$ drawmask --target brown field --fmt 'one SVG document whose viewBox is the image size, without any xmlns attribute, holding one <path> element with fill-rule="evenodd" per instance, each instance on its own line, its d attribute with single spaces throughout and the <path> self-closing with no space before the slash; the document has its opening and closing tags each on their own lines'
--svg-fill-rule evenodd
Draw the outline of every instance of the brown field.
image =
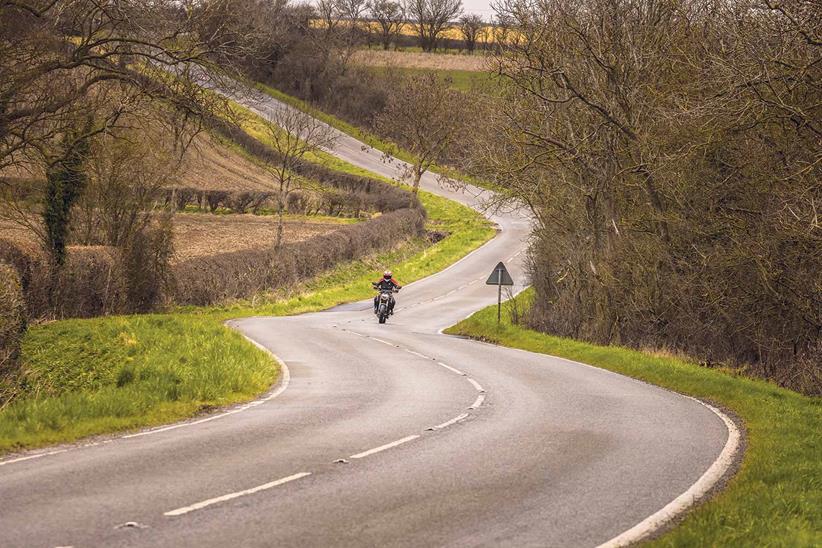
<svg viewBox="0 0 822 548">
<path fill-rule="evenodd" d="M 274 216 L 195 214 L 178 213 L 174 217 L 174 261 L 178 262 L 197 257 L 212 255 L 219 253 L 264 247 L 273 244 L 276 238 L 277 222 Z M 344 223 L 330 221 L 322 222 L 314 222 L 301 220 L 286 220 L 283 233 L 285 243 L 301 241 L 317 235 L 329 233 L 343 227 Z M 0 219 L 0 238 L 7 239 L 18 242 L 37 242 L 33 232 L 9 220 Z"/>
<path fill-rule="evenodd" d="M 441 70 L 458 70 L 479 72 L 487 69 L 488 59 L 481 55 L 461 55 L 417 52 L 389 51 L 374 49 L 362 49 L 355 52 L 351 59 L 354 63 L 365 66 L 384 67 L 392 67 Z"/>
<path fill-rule="evenodd" d="M 201 133 L 196 138 L 185 156 L 178 175 L 178 185 L 193 188 L 215 190 L 238 190 L 259 191 L 270 190 L 272 186 L 271 177 L 264 169 L 235 150 L 221 143 L 215 138 L 206 133 Z"/>
<path fill-rule="evenodd" d="M 516 36 L 516 33 L 510 30 L 506 31 L 499 27 L 491 25 L 486 25 L 480 32 L 478 38 L 478 42 L 490 44 L 500 41 L 507 41 Z M 441 37 L 453 40 L 463 40 L 463 34 L 458 26 L 452 25 L 443 30 Z M 370 32 L 374 35 L 378 35 L 380 31 L 380 27 L 378 23 L 374 21 L 358 21 L 358 27 L 368 29 L 370 26 Z M 415 36 L 418 34 L 417 25 L 410 23 L 404 23 L 400 29 L 400 34 L 407 36 Z M 315 19 L 311 21 L 311 25 L 316 28 L 325 28 L 325 22 L 319 19 Z M 350 27 L 351 21 L 341 20 L 338 24 Z"/>
<path fill-rule="evenodd" d="M 168 186 L 178 186 L 209 190 L 222 190 L 263 191 L 272 189 L 271 176 L 259 165 L 207 133 L 203 132 L 196 136 L 178 168 L 169 178 Z M 7 177 L 13 179 L 30 179 L 41 180 L 45 178 L 43 168 L 34 166 L 8 166 L 0 171 L 0 177 Z"/>
<path fill-rule="evenodd" d="M 224 252 L 266 247 L 273 244 L 276 238 L 277 223 L 275 217 L 269 216 L 239 215 L 177 214 L 174 218 L 174 235 L 175 261 L 179 262 L 196 257 L 206 256 Z M 283 237 L 285 243 L 301 241 L 317 235 L 324 234 L 340 229 L 343 225 L 339 223 L 329 222 L 310 222 L 292 220 L 285 223 Z"/>
</svg>

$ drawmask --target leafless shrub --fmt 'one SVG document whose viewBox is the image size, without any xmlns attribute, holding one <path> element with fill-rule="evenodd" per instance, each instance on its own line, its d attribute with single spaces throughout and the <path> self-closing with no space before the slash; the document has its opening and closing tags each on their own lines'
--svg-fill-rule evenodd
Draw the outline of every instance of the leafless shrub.
<svg viewBox="0 0 822 548">
<path fill-rule="evenodd" d="M 172 216 L 166 213 L 155 218 L 153 222 L 142 230 L 133 234 L 122 246 L 122 265 L 125 279 L 126 293 L 126 307 L 129 312 L 149 312 L 162 303 L 168 292 L 171 281 L 170 261 L 173 254 L 172 235 Z"/>
<path fill-rule="evenodd" d="M 48 306 L 49 278 L 49 265 L 48 258 L 40 246 L 33 243 L 19 242 L 0 239 L 0 261 L 11 266 L 17 271 L 26 303 L 26 308 L 29 320 L 40 318 L 47 314 Z"/>
<path fill-rule="evenodd" d="M 329 234 L 290 244 L 284 244 L 279 251 L 268 249 L 248 250 L 192 259 L 174 266 L 175 290 L 174 300 L 181 304 L 206 305 L 231 299 L 246 298 L 263 291 L 292 286 L 329 268 L 341 261 L 350 260 L 378 250 L 393 247 L 398 240 L 419 235 L 423 232 L 424 220 L 421 209 L 405 209 L 382 215 L 371 221 L 351 225 Z"/>
<path fill-rule="evenodd" d="M 245 214 L 255 201 L 254 193 L 245 191 L 241 192 L 232 192 L 226 201 L 226 206 L 236 213 Z"/>
<path fill-rule="evenodd" d="M 87 247 L 69 247 L 65 265 L 60 271 L 54 293 L 52 314 L 57 318 L 90 317 L 121 313 L 126 309 L 127 289 L 120 250 L 109 246 L 89 246 Z"/>
<path fill-rule="evenodd" d="M 27 314 L 21 281 L 15 268 L 7 264 L 0 262 L 0 379 L 11 373 L 17 368 L 20 350 L 20 341 L 26 326 L 26 320 Z M 0 392 L 0 404 L 3 404 L 3 396 Z"/>
<path fill-rule="evenodd" d="M 213 213 L 223 205 L 226 204 L 229 194 L 227 191 L 214 190 L 202 193 L 208 206 L 210 212 Z"/>
</svg>

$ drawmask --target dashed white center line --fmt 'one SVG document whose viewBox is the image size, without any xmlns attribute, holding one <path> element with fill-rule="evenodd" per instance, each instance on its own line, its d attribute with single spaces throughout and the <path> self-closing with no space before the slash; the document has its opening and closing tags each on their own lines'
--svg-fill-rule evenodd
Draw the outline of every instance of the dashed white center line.
<svg viewBox="0 0 822 548">
<path fill-rule="evenodd" d="M 459 375 L 463 376 L 467 375 L 465 373 L 446 364 L 441 362 L 438 362 L 438 366 L 439 365 Z"/>
<path fill-rule="evenodd" d="M 395 447 L 413 440 L 419 438 L 419 435 L 411 435 L 406 437 L 384 445 L 350 456 L 350 458 L 355 459 L 361 458 Z"/>
<path fill-rule="evenodd" d="M 406 352 L 424 359 L 431 359 L 431 358 L 415 351 L 408 349 L 406 349 Z"/>
<path fill-rule="evenodd" d="M 478 396 L 474 402 L 469 408 L 470 409 L 476 409 L 480 407 L 484 401 L 485 399 L 485 395 L 481 393 Z"/>
<path fill-rule="evenodd" d="M 169 511 L 164 513 L 165 516 L 178 516 L 216 504 L 269 489 L 310 475 L 310 472 L 302 472 L 248 489 L 224 495 L 203 501 L 184 507 Z"/>
<path fill-rule="evenodd" d="M 394 344 L 376 337 L 371 337 L 372 339 L 383 344 L 394 347 L 396 346 Z"/>
<path fill-rule="evenodd" d="M 486 392 L 485 391 L 481 385 L 476 381 L 473 379 L 469 377 L 467 377 L 468 382 L 469 382 L 474 386 L 476 390 L 482 393 Z"/>
<path fill-rule="evenodd" d="M 442 429 L 461 421 L 468 417 L 469 415 L 468 413 L 464 413 L 448 421 L 441 424 L 437 425 L 431 429 L 436 430 Z"/>
</svg>

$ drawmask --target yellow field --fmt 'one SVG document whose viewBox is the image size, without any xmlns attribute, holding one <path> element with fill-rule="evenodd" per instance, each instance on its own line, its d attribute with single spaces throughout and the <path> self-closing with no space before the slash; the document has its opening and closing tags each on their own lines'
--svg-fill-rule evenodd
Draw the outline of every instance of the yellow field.
<svg viewBox="0 0 822 548">
<path fill-rule="evenodd" d="M 492 44 L 502 40 L 507 33 L 506 41 L 511 39 L 514 34 L 511 30 L 504 30 L 492 25 L 487 25 L 479 32 L 477 40 L 478 44 Z M 458 26 L 452 25 L 444 30 L 442 34 L 443 38 L 455 40 L 462 40 L 463 36 Z M 407 36 L 413 36 L 417 35 L 416 26 L 412 23 L 404 23 L 400 30 L 400 34 Z M 373 33 L 377 34 L 381 30 L 378 23 L 374 21 L 362 21 L 357 24 L 370 29 Z M 325 22 L 316 18 L 311 24 L 316 28 L 321 28 L 325 26 Z M 351 21 L 339 21 L 343 25 L 350 25 Z"/>
</svg>

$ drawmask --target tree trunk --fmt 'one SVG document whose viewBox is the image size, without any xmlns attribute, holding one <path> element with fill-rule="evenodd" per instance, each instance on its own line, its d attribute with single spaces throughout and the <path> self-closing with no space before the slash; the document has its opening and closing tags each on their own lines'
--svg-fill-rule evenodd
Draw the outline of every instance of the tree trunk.
<svg viewBox="0 0 822 548">
<path fill-rule="evenodd" d="M 417 196 L 419 189 L 421 178 L 424 172 L 420 166 L 415 166 L 414 179 L 412 189 L 413 196 Z"/>
<path fill-rule="evenodd" d="M 279 250 L 281 248 L 283 232 L 284 218 L 283 220 L 284 208 L 284 199 L 281 192 L 278 197 L 277 206 L 277 215 L 278 221 L 276 237 L 275 246 L 275 250 Z"/>
</svg>

